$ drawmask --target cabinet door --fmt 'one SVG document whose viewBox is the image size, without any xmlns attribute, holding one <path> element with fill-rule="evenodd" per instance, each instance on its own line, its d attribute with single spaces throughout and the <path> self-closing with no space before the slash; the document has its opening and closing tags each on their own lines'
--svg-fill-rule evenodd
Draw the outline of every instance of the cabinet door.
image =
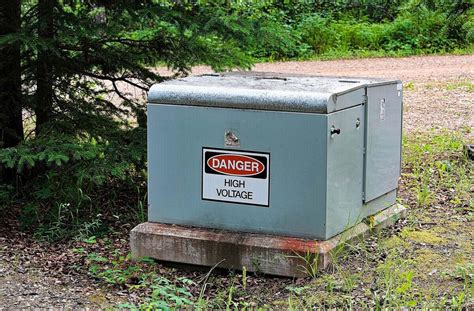
<svg viewBox="0 0 474 311">
<path fill-rule="evenodd" d="M 366 123 L 365 144 L 366 148 L 365 163 L 364 200 L 366 202 L 370 201 L 397 188 L 398 183 L 398 179 L 400 175 L 402 122 L 402 95 L 401 84 L 390 84 L 367 88 L 368 101 L 366 107 Z"/>
</svg>

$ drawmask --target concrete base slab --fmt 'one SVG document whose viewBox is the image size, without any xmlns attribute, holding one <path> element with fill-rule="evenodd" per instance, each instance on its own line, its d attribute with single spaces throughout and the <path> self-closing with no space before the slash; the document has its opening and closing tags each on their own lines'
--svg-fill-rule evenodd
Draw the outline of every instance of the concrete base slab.
<svg viewBox="0 0 474 311">
<path fill-rule="evenodd" d="M 132 258 L 151 257 L 159 260 L 206 266 L 226 268 L 241 270 L 244 266 L 248 271 L 291 277 L 304 277 L 319 269 L 327 268 L 331 261 L 331 252 L 337 247 L 345 244 L 357 238 L 363 237 L 374 229 L 391 225 L 405 216 L 406 209 L 401 205 L 395 204 L 338 235 L 325 241 L 259 234 L 180 226 L 167 224 L 146 222 L 135 227 L 131 232 L 130 239 L 132 254 Z"/>
</svg>

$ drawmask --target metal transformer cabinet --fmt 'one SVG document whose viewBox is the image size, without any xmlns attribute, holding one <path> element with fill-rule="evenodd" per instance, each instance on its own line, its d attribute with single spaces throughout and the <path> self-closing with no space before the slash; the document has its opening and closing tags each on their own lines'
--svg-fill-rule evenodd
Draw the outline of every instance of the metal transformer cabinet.
<svg viewBox="0 0 474 311">
<path fill-rule="evenodd" d="M 402 103 L 402 86 L 400 81 L 363 78 L 324 77 L 251 72 L 195 76 L 154 85 L 149 92 L 148 111 L 149 221 L 172 224 L 326 240 L 359 222 L 364 218 L 395 204 L 401 157 Z"/>
</svg>

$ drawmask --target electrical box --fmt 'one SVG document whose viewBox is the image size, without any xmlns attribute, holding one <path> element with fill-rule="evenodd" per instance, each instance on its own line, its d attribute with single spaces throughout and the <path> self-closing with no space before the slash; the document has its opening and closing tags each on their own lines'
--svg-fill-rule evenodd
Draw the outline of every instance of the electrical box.
<svg viewBox="0 0 474 311">
<path fill-rule="evenodd" d="M 153 85 L 148 95 L 148 167 L 149 221 L 171 224 L 326 240 L 359 222 L 364 218 L 387 208 L 396 203 L 396 191 L 400 172 L 402 116 L 402 85 L 400 81 L 365 78 L 347 78 L 248 72 L 194 76 Z"/>
</svg>

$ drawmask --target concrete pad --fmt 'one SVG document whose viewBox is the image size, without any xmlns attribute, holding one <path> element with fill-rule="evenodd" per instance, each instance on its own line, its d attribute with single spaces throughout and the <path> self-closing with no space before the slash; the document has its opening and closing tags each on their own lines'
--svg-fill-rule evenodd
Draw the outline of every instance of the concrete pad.
<svg viewBox="0 0 474 311">
<path fill-rule="evenodd" d="M 310 271 L 327 268 L 331 261 L 331 251 L 338 246 L 363 237 L 373 229 L 393 224 L 398 219 L 405 216 L 405 207 L 396 204 L 369 218 L 368 223 L 362 222 L 334 237 L 325 241 L 259 234 L 182 226 L 148 222 L 140 224 L 131 231 L 130 240 L 133 258 L 150 257 L 160 260 L 213 267 L 217 265 L 219 267 L 240 270 L 244 267 L 249 271 L 275 275 L 294 277 L 307 277 Z"/>
</svg>

